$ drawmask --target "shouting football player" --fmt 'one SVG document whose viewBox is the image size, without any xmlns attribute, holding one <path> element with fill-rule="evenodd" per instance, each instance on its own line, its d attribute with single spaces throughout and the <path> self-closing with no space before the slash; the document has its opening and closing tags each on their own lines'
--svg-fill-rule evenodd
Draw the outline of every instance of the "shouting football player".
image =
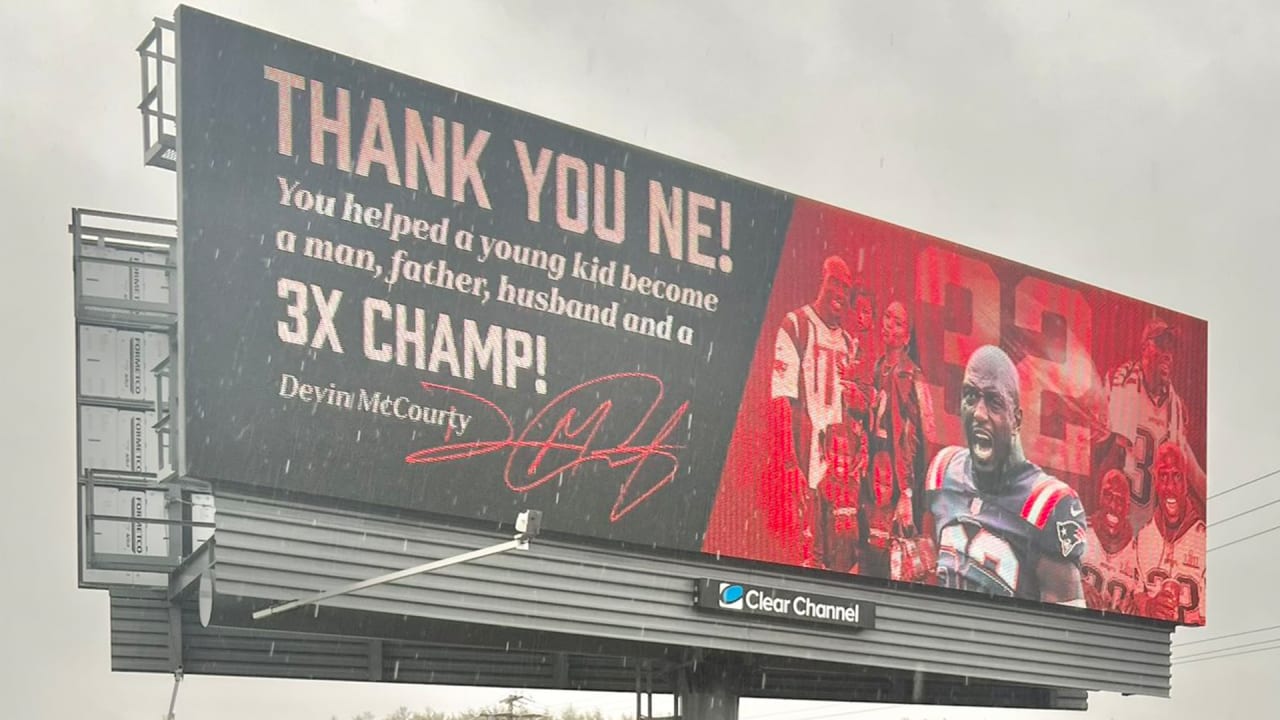
<svg viewBox="0 0 1280 720">
<path fill-rule="evenodd" d="M 848 264 L 838 256 L 827 257 L 816 300 L 786 315 L 776 334 L 769 412 L 770 462 L 766 475 L 765 500 L 768 504 L 770 527 L 781 535 L 797 537 L 802 565 L 848 572 L 855 566 L 859 533 L 857 503 L 861 479 L 866 469 L 866 439 L 856 423 L 847 422 L 846 409 L 849 384 L 844 383 L 854 350 L 853 340 L 842 324 L 853 279 Z"/>
<path fill-rule="evenodd" d="M 1206 526 L 1197 506 L 1189 501 L 1185 458 L 1180 447 L 1172 442 L 1161 445 L 1156 452 L 1155 473 L 1155 492 L 1157 503 L 1150 522 L 1138 532 L 1137 549 L 1139 567 L 1149 595 L 1148 614 L 1158 619 L 1190 624 L 1203 624 L 1203 604 L 1205 581 L 1205 546 Z"/>
<path fill-rule="evenodd" d="M 932 531 L 937 543 L 937 579 L 940 586 L 1084 607 L 1080 563 L 1085 551 L 1087 522 L 1078 496 L 1068 485 L 1044 472 L 1024 456 L 1019 435 L 1022 422 L 1018 373 L 1012 361 L 1002 349 L 988 345 L 975 350 L 964 369 L 959 410 L 967 447 L 946 447 L 936 455 L 924 478 L 931 512 Z"/>
<path fill-rule="evenodd" d="M 1129 518 L 1130 504 L 1128 479 L 1119 469 L 1111 469 L 1103 477 L 1098 488 L 1097 508 L 1091 517 L 1088 529 L 1082 573 L 1088 608 L 1125 613 L 1136 613 L 1136 602 L 1144 586 L 1139 568 L 1135 535 Z"/>
</svg>

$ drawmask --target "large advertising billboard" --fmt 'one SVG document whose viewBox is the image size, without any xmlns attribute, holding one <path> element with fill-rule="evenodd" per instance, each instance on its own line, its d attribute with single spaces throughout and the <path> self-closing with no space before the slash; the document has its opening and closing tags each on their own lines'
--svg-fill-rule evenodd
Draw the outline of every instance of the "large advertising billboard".
<svg viewBox="0 0 1280 720">
<path fill-rule="evenodd" d="M 178 13 L 182 290 L 183 466 L 187 475 L 256 492 L 509 523 L 522 508 L 541 509 L 546 531 L 640 546 L 707 553 L 1202 624 L 1204 601 L 1206 323 L 1100 289 L 599 136 L 184 7 Z"/>
</svg>

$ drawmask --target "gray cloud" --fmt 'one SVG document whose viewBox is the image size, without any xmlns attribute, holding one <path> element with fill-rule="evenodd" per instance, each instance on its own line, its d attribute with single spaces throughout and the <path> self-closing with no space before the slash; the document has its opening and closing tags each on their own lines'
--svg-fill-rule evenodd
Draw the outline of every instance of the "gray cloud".
<svg viewBox="0 0 1280 720">
<path fill-rule="evenodd" d="M 204 8 L 442 84 L 1207 318 L 1211 337 L 1210 450 L 1211 492 L 1280 466 L 1265 449 L 1280 432 L 1280 379 L 1273 369 L 1280 347 L 1271 310 L 1280 303 L 1273 238 L 1280 210 L 1275 198 L 1280 57 L 1274 51 L 1280 12 L 1267 3 L 898 3 L 878 5 L 835 2 L 577 3 L 253 2 L 209 0 Z M 6 253 L 0 334 L 7 341 L 2 386 L 9 408 L 2 438 L 9 492 L 0 512 L 8 591 L 0 595 L 7 714 L 16 717 L 149 717 L 162 713 L 169 680 L 108 673 L 106 597 L 75 589 L 73 358 L 70 256 L 65 228 L 71 205 L 166 215 L 174 211 L 174 175 L 140 166 L 136 44 L 155 15 L 171 16 L 172 4 L 63 2 L 0 6 L 1 138 Z M 454 708 L 498 698 L 501 692 L 200 677 L 186 682 L 178 717 L 308 719 L 431 704 Z M 1176 667 L 1173 702 L 1095 695 L 1091 716 L 1138 718 L 1250 717 L 1273 702 L 1274 654 Z M 1261 538 L 1212 555 L 1208 631 L 1178 631 L 1179 641 L 1271 624 L 1266 552 L 1275 543 Z M 1262 483 L 1210 505 L 1219 517 L 1276 496 L 1275 485 Z M 1211 531 L 1211 545 L 1275 524 L 1276 514 L 1263 514 Z M 882 717 L 1014 717 L 1018 714 L 895 708 Z M 536 693 L 542 703 L 579 702 L 571 695 Z"/>
</svg>

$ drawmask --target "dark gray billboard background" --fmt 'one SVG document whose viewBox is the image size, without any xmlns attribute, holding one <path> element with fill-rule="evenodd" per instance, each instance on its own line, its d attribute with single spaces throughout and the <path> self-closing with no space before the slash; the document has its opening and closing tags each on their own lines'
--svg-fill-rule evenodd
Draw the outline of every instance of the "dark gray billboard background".
<svg viewBox="0 0 1280 720">
<path fill-rule="evenodd" d="M 617 540 L 698 550 L 711 508 L 792 206 L 790 196 L 183 7 L 179 14 L 181 231 L 184 275 L 185 471 L 196 478 L 396 508 L 510 522 L 524 506 L 543 509 L 548 529 Z M 623 176 L 625 232 L 618 232 L 615 189 Z M 349 124 L 322 120 L 341 118 L 339 88 L 349 92 Z M 313 162 L 313 139 L 324 143 L 322 162 Z M 651 208 L 654 181 L 665 203 Z M 531 209 L 529 186 L 543 182 Z M 643 287 L 644 278 L 678 286 Z M 657 226 L 657 253 L 651 250 L 651 225 Z M 417 118 L 425 144 L 414 143 Z"/>
</svg>

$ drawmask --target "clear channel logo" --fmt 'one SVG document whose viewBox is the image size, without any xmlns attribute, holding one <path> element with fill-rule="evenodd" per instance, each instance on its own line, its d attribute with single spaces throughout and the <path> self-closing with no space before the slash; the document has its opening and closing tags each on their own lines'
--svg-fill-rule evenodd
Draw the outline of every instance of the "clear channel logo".
<svg viewBox="0 0 1280 720">
<path fill-rule="evenodd" d="M 729 609 L 741 610 L 744 606 L 745 589 L 739 584 L 721 582 L 719 586 L 719 607 Z"/>
</svg>

